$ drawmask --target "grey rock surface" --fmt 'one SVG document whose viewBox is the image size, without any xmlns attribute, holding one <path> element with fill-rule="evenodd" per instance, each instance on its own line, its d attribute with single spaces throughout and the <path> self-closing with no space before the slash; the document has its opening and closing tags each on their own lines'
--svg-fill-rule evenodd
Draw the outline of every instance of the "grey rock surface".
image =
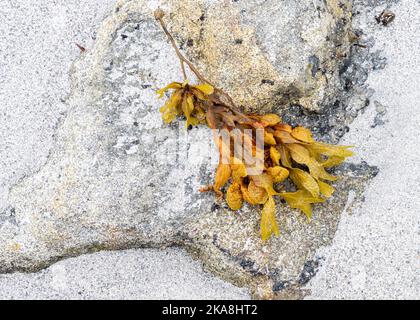
<svg viewBox="0 0 420 320">
<path fill-rule="evenodd" d="M 419 172 L 420 153 L 418 137 L 420 133 L 418 106 L 420 82 L 418 76 L 420 72 L 420 40 L 417 36 L 420 32 L 420 24 L 415 14 L 420 10 L 420 2 L 407 0 L 395 2 L 383 1 L 373 8 L 367 6 L 363 0 L 359 2 L 357 8 L 360 13 L 355 19 L 355 23 L 363 32 L 365 39 L 369 37 L 376 39 L 373 50 L 380 52 L 387 62 L 386 67 L 370 73 L 367 83 L 374 92 L 370 104 L 364 113 L 355 121 L 343 142 L 355 144 L 359 160 L 366 161 L 377 165 L 380 172 L 366 191 L 364 204 L 351 214 L 344 214 L 332 245 L 319 250 L 317 254 L 323 261 L 316 276 L 312 279 L 307 287 L 311 292 L 307 299 L 420 299 L 420 263 L 419 259 L 420 239 L 420 225 Z M 395 14 L 395 20 L 386 27 L 377 24 L 374 18 L 387 8 Z M 384 124 L 374 126 L 378 113 L 382 117 Z"/>
<path fill-rule="evenodd" d="M 106 14 L 110 12 L 115 1 L 84 1 L 84 5 L 80 6 L 80 1 L 57 1 L 50 0 L 42 2 L 32 1 L 2 1 L 0 5 L 0 31 L 1 35 L 0 52 L 0 128 L 0 140 L 2 144 L 0 150 L 0 212 L 6 208 L 9 188 L 24 177 L 33 174 L 45 163 L 54 140 L 54 134 L 59 122 L 67 108 L 64 100 L 70 91 L 69 71 L 74 60 L 81 54 L 75 43 L 88 47 L 93 43 L 98 26 Z"/>
<path fill-rule="evenodd" d="M 20 273 L 0 275 L 0 299 L 125 299 L 204 299 L 250 299 L 246 289 L 239 289 L 234 286 L 201 271 L 200 263 L 191 259 L 184 251 L 173 248 L 164 251 L 151 249 L 118 251 L 114 252 L 102 252 L 64 260 L 57 263 L 37 273 L 25 274 Z"/>
<path fill-rule="evenodd" d="M 344 177 L 336 185 L 338 190 L 331 201 L 317 208 L 312 223 L 307 224 L 303 215 L 282 206 L 279 218 L 282 236 L 263 244 L 258 234 L 260 214 L 258 209 L 245 208 L 240 214 L 227 211 L 224 206 L 215 210 L 213 196 L 199 194 L 198 190 L 201 185 L 208 184 L 215 168 L 211 154 L 217 154 L 211 148 L 211 134 L 203 128 L 186 131 L 183 123 L 165 127 L 160 118 L 155 90 L 180 77 L 176 57 L 153 18 L 153 11 L 159 3 L 152 1 L 122 1 L 99 29 L 94 46 L 77 60 L 71 71 L 71 92 L 68 98 L 68 111 L 55 135 L 56 142 L 45 165 L 37 172 L 14 186 L 9 194 L 9 206 L 3 214 L 8 217 L 1 229 L 0 267 L 2 271 L 24 270 L 33 271 L 48 265 L 61 258 L 104 249 L 120 249 L 136 247 L 167 247 L 175 244 L 186 247 L 192 254 L 201 259 L 208 270 L 240 286 L 248 286 L 255 297 L 266 298 L 300 296 L 299 286 L 307 282 L 305 265 L 312 262 L 313 251 L 321 245 L 329 243 L 335 231 L 342 208 L 355 204 L 347 200 L 348 192 L 354 192 L 359 198 L 367 181 L 377 173 L 366 165 L 348 165 L 336 171 Z M 203 31 L 205 35 L 232 15 L 223 15 L 233 9 L 218 1 L 208 3 Z M 174 12 L 175 30 L 182 26 L 188 30 L 189 18 L 175 17 L 194 9 L 190 5 L 207 5 L 199 1 L 182 3 L 168 1 L 169 12 Z M 236 72 L 246 74 L 249 66 L 245 63 L 230 66 L 228 60 L 224 67 L 235 76 L 226 75 L 224 83 L 228 84 L 236 78 Z M 256 62 L 252 67 L 264 74 L 267 64 L 260 65 L 263 52 L 254 44 L 250 62 Z M 217 43 L 229 53 L 236 44 L 221 38 Z M 205 57 L 211 69 L 216 58 L 224 59 L 218 55 Z M 249 15 L 258 21 L 272 16 Z M 307 7 L 299 7 L 295 15 L 306 11 Z M 247 81 L 257 81 L 252 73 Z M 298 62 L 294 68 L 303 68 Z M 209 42 L 203 41 L 206 49 Z M 214 68 L 210 73 L 221 70 Z"/>
<path fill-rule="evenodd" d="M 42 1 L 17 0 L 19 1 L 2 1 L 0 5 L 0 61 L 0 135 L 1 139 L 0 156 L 0 227 L 2 235 L 7 235 L 7 229 L 15 224 L 14 209 L 10 205 L 8 196 L 10 187 L 38 171 L 46 162 L 54 141 L 54 134 L 67 109 L 66 98 L 70 92 L 70 82 L 69 71 L 73 63 L 81 54 L 75 43 L 90 49 L 95 41 L 98 27 L 106 15 L 110 14 L 115 7 L 115 0 L 65 1 L 50 0 Z M 72 268 L 59 266 L 59 276 L 63 275 L 62 269 L 66 271 L 65 278 L 74 280 L 65 284 L 67 290 L 58 290 L 51 281 L 55 272 L 53 267 L 47 271 L 28 275 L 16 273 L 1 276 L 0 285 L 0 294 L 2 299 L 65 298 L 134 298 L 169 298 L 165 294 L 169 291 L 171 296 L 181 298 L 240 298 L 244 292 L 214 279 L 208 274 L 203 274 L 200 265 L 192 262 L 188 256 L 181 251 L 170 249 L 144 251 L 140 249 L 136 252 L 126 251 L 79 257 L 81 263 L 70 261 Z M 109 274 L 104 274 L 95 266 L 99 261 L 104 269 L 111 270 L 119 263 L 115 261 L 121 261 L 120 267 L 119 288 L 112 289 L 109 284 L 114 283 Z M 128 268 L 131 262 L 145 267 L 139 268 Z M 159 270 L 159 281 L 154 278 L 155 274 L 149 270 Z M 123 291 L 132 285 L 131 294 Z M 76 268 L 73 274 L 74 278 L 66 275 Z M 186 281 L 177 282 L 178 277 Z M 8 239 L 1 238 L 2 244 Z M 173 269 L 166 268 L 172 263 Z M 123 278 L 124 273 L 131 276 Z M 132 282 L 131 278 L 139 281 Z"/>
<path fill-rule="evenodd" d="M 297 103 L 310 110 L 320 111 L 329 104 L 333 103 L 337 91 L 343 87 L 339 79 L 340 66 L 350 51 L 351 0 L 335 0 L 321 1 L 317 0 L 291 1 L 264 0 L 236 1 L 186 0 L 188 1 L 167 1 L 171 22 L 170 26 L 193 62 L 197 63 L 209 79 L 219 87 L 227 89 L 232 95 L 235 101 L 246 110 L 257 112 L 268 111 L 272 107 L 279 104 Z"/>
<path fill-rule="evenodd" d="M 0 298 L 223 298 L 247 298 L 249 293 L 203 273 L 202 267 L 225 280 L 249 288 L 254 298 L 300 298 L 311 292 L 309 298 L 348 297 L 418 297 L 418 203 L 413 201 L 416 193 L 415 174 L 400 166 L 397 174 L 393 170 L 404 154 L 414 166 L 418 156 L 415 139 L 407 144 L 408 137 L 416 134 L 417 119 L 412 115 L 416 84 L 416 61 L 412 56 L 417 44 L 403 35 L 416 33 L 417 25 L 398 22 L 377 32 L 374 19 L 368 18 L 382 8 L 369 9 L 384 2 L 357 3 L 352 13 L 364 12 L 352 21 L 356 33 L 362 30 L 373 35 L 364 36 L 350 47 L 350 1 L 309 1 L 293 2 L 261 1 L 131 1 L 89 1 L 81 15 L 79 2 L 46 1 L 41 5 L 29 1 L 1 4 L 0 13 L 5 19 L 0 24 L 7 41 L 1 41 L 0 54 L 6 63 L 0 67 L 0 95 L 3 101 L 0 136 L 6 144 L 0 151 L 0 271 L 35 271 L 53 264 L 50 268 L 34 274 L 13 274 L 0 276 Z M 170 27 L 183 50 L 220 86 L 234 89 L 237 99 L 247 110 L 268 110 L 276 103 L 275 110 L 292 124 L 303 124 L 313 128 L 318 139 L 337 141 L 348 131 L 344 142 L 359 146 L 359 165 L 350 164 L 336 170 L 344 178 L 336 184 L 338 191 L 330 203 L 315 207 L 313 221 L 309 225 L 297 212 L 281 208 L 279 218 L 282 236 L 263 245 L 258 238 L 259 211 L 247 207 L 237 214 L 215 205 L 212 195 L 200 195 L 196 189 L 211 181 L 215 166 L 209 133 L 204 129 L 185 130 L 182 122 L 168 128 L 162 125 L 154 90 L 180 77 L 175 56 L 151 16 L 152 12 L 159 4 L 172 13 Z M 405 86 L 402 76 L 395 89 L 387 79 L 395 77 L 400 67 L 412 81 L 403 98 L 396 92 Z M 393 69 L 366 82 L 369 73 L 388 65 L 381 50 L 397 64 Z M 384 42 L 390 31 L 395 42 L 402 38 L 399 50 L 375 45 L 375 36 Z M 396 13 L 409 19 L 416 5 L 405 0 Z M 383 169 L 363 198 L 365 184 L 379 172 L 366 164 L 365 160 Z M 138 249 L 82 255 L 104 249 L 115 249 L 156 247 L 160 250 Z M 202 263 L 193 262 L 182 250 L 164 248 L 173 245 L 183 246 Z M 333 247 L 318 249 L 331 243 L 343 211 L 344 217 Z M 79 53 L 74 41 L 88 48 L 70 69 L 71 63 Z M 378 202 L 393 192 L 395 197 L 378 211 Z M 380 111 L 368 105 L 369 99 L 377 99 Z M 278 33 L 270 33 L 270 23 L 281 29 Z M 390 110 L 403 103 L 403 113 Z M 118 283 L 105 270 L 113 270 Z M 396 143 L 390 144 L 381 141 L 387 137 Z M 351 125 L 361 110 L 364 115 Z M 394 161 L 388 157 L 389 153 L 398 154 Z M 57 260 L 79 255 L 73 258 L 54 264 Z M 402 134 L 398 129 L 405 125 L 408 129 Z M 394 248 L 404 247 L 399 255 Z M 368 85 L 378 91 L 374 96 Z M 408 185 L 397 179 L 405 177 Z"/>
</svg>

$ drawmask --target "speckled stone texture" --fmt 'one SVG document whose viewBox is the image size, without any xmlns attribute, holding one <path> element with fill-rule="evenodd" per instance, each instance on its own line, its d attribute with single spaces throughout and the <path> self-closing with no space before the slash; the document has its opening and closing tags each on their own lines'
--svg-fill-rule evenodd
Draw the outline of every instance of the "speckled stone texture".
<svg viewBox="0 0 420 320">
<path fill-rule="evenodd" d="M 206 269 L 235 284 L 248 287 L 256 298 L 299 298 L 304 294 L 299 288 L 309 281 L 317 264 L 313 254 L 317 248 L 330 242 L 335 232 L 341 212 L 358 204 L 366 182 L 378 172 L 365 163 L 344 165 L 335 172 L 344 178 L 336 183 L 337 192 L 325 205 L 315 206 L 313 221 L 307 225 L 305 216 L 278 203 L 278 214 L 281 236 L 263 244 L 258 236 L 260 209 L 246 207 L 238 213 L 231 212 L 223 205 L 215 205 L 213 196 L 199 194 L 199 186 L 210 183 L 215 167 L 210 133 L 205 127 L 186 131 L 183 121 L 167 127 L 161 122 L 155 89 L 180 78 L 180 72 L 175 55 L 153 17 L 153 10 L 160 4 L 168 13 L 169 26 L 187 54 L 212 80 L 232 94 L 246 110 L 268 111 L 276 103 L 278 113 L 286 112 L 284 107 L 300 103 L 302 123 L 311 125 L 320 119 L 314 111 L 340 115 L 344 119 L 348 118 L 343 108 L 332 111 L 336 100 L 348 98 L 341 90 L 340 68 L 349 50 L 350 1 L 311 1 L 298 2 L 256 1 L 241 2 L 209 1 L 120 1 L 115 10 L 103 23 L 97 35 L 95 45 L 76 61 L 71 72 L 71 92 L 67 100 L 68 110 L 55 136 L 55 145 L 42 169 L 14 186 L 10 191 L 8 208 L 2 213 L 0 236 L 0 271 L 5 272 L 17 270 L 31 271 L 44 267 L 61 258 L 104 249 L 181 246 L 202 261 Z M 329 127 L 323 122 L 316 134 L 320 139 L 335 140 L 339 137 L 333 129 L 344 127 L 351 118 Z M 290 113 L 288 121 L 299 122 L 299 114 Z"/>
<path fill-rule="evenodd" d="M 120 299 L 126 300 L 151 299 L 239 299 L 249 299 L 249 295 L 245 288 L 238 288 L 211 275 L 202 271 L 200 261 L 195 261 L 182 250 L 175 248 L 169 248 L 165 250 L 151 249 L 144 249 L 116 251 L 103 251 L 63 260 L 38 272 L 27 274 L 23 273 L 5 274 L 0 275 L 0 300 L 11 299 L 43 299 L 63 300 L 71 299 L 96 300 L 105 299 L 109 300 Z"/>
</svg>

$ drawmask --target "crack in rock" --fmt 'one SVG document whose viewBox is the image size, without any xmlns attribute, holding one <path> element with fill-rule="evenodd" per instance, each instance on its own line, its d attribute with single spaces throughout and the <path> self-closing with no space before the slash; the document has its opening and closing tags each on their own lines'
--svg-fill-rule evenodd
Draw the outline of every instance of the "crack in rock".
<svg viewBox="0 0 420 320">
<path fill-rule="evenodd" d="M 72 69 L 72 93 L 68 99 L 69 110 L 56 135 L 56 144 L 46 164 L 39 172 L 16 185 L 10 192 L 11 213 L 0 216 L 0 272 L 31 271 L 44 267 L 61 258 L 104 249 L 112 250 L 125 248 L 182 246 L 202 261 L 206 269 L 238 285 L 250 288 L 256 298 L 301 297 L 300 285 L 314 272 L 307 270 L 315 250 L 331 241 L 350 191 L 356 193 L 355 202 L 360 201 L 365 185 L 376 173 L 376 169 L 364 164 L 347 164 L 335 170 L 342 178 L 335 185 L 337 191 L 328 203 L 315 206 L 313 219 L 309 225 L 303 215 L 278 203 L 278 214 L 281 236 L 264 243 L 259 238 L 260 209 L 246 206 L 238 213 L 229 211 L 225 205 L 215 205 L 213 196 L 200 194 L 198 189 L 212 180 L 216 162 L 210 133 L 205 127 L 186 131 L 183 121 L 166 127 L 161 120 L 155 90 L 180 77 L 180 72 L 175 55 L 153 18 L 153 11 L 159 4 L 170 13 L 170 27 L 187 52 L 218 85 L 230 89 L 248 110 L 271 111 L 267 101 L 275 102 L 278 112 L 288 115 L 285 102 L 301 109 L 302 114 L 289 116 L 289 120 L 321 125 L 327 121 L 312 111 L 346 115 L 345 109 L 334 105 L 334 101 L 345 97 L 339 94 L 342 80 L 339 76 L 342 61 L 336 57 L 338 43 L 342 54 L 350 54 L 346 32 L 349 28 L 351 2 L 329 0 L 307 13 L 316 1 L 284 2 L 256 0 L 231 4 L 223 1 L 120 1 L 117 11 L 105 20 L 98 33 L 94 48 L 83 53 Z M 338 139 L 329 126 L 317 132 L 318 137 L 329 140 Z M 337 121 L 334 128 L 346 126 L 347 121 Z M 270 30 L 271 23 L 281 23 L 282 24 Z M 285 11 L 291 15 L 285 23 Z"/>
</svg>

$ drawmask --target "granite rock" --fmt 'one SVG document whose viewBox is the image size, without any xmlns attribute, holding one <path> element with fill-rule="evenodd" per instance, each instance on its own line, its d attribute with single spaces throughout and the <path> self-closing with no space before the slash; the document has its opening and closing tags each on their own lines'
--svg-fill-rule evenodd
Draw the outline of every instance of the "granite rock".
<svg viewBox="0 0 420 320">
<path fill-rule="evenodd" d="M 181 47 L 212 81 L 225 88 L 248 111 L 267 112 L 275 104 L 282 109 L 287 105 L 298 103 L 308 111 L 322 112 L 331 99 L 337 99 L 341 82 L 338 76 L 340 59 L 330 54 L 339 47 L 346 52 L 348 45 L 349 2 L 330 0 L 314 5 L 317 1 L 286 2 L 264 1 L 245 2 L 207 1 L 120 1 L 114 13 L 106 19 L 98 32 L 94 47 L 81 54 L 71 70 L 72 89 L 67 101 L 68 110 L 55 136 L 56 143 L 45 165 L 35 174 L 24 179 L 11 189 L 9 197 L 10 207 L 0 214 L 0 272 L 33 271 L 44 267 L 62 258 L 105 249 L 113 250 L 129 248 L 181 246 L 200 259 L 208 270 L 238 285 L 249 287 L 256 298 L 290 298 L 303 296 L 300 286 L 306 283 L 314 272 L 313 252 L 332 239 L 341 213 L 359 202 L 366 182 L 377 172 L 364 163 L 357 165 L 347 164 L 335 172 L 344 178 L 336 183 L 337 193 L 325 205 L 315 206 L 313 221 L 309 225 L 303 215 L 279 203 L 277 212 L 282 235 L 263 244 L 259 237 L 259 209 L 246 207 L 239 213 L 230 212 L 223 204 L 216 204 L 212 195 L 203 195 L 198 192 L 199 187 L 211 182 L 216 163 L 210 132 L 204 127 L 187 131 L 182 121 L 166 126 L 161 122 L 155 90 L 181 77 L 175 55 L 153 17 L 153 10 L 160 5 L 168 12 L 169 25 Z"/>
</svg>

